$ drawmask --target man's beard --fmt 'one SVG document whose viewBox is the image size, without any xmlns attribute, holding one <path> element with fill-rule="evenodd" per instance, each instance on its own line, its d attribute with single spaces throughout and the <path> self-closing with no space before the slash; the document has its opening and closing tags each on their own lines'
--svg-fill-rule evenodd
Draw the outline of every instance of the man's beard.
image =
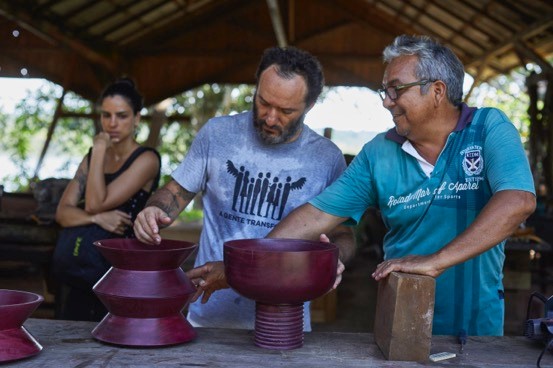
<svg viewBox="0 0 553 368">
<path fill-rule="evenodd" d="M 304 113 L 297 119 L 290 122 L 288 126 L 282 129 L 280 126 L 274 126 L 269 129 L 278 131 L 278 135 L 267 134 L 263 128 L 266 126 L 266 121 L 262 119 L 258 118 L 258 111 L 256 106 L 254 102 L 253 107 L 253 120 L 254 126 L 258 135 L 264 143 L 269 144 L 278 144 L 287 142 L 296 135 L 303 125 L 304 120 L 306 114 Z"/>
</svg>

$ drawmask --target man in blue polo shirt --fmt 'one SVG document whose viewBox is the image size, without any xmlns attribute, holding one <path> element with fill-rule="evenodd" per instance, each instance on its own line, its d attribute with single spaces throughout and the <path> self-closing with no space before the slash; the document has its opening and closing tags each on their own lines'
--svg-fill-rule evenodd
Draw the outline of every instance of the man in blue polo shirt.
<svg viewBox="0 0 553 368">
<path fill-rule="evenodd" d="M 378 207 L 388 230 L 384 240 L 385 261 L 378 265 L 372 276 L 379 281 L 393 271 L 421 274 L 436 277 L 436 294 L 433 333 L 456 335 L 463 329 L 470 335 L 502 335 L 504 315 L 502 272 L 504 257 L 504 241 L 535 209 L 535 192 L 531 172 L 517 130 L 501 110 L 471 108 L 461 102 L 464 71 L 462 64 L 451 50 L 424 36 L 400 36 L 384 50 L 384 60 L 387 64 L 380 93 L 384 106 L 392 113 L 395 128 L 376 137 L 366 145 L 340 178 L 319 195 L 287 216 L 268 236 L 275 237 L 316 238 L 336 225 L 347 220 L 358 222 L 368 207 Z"/>
</svg>

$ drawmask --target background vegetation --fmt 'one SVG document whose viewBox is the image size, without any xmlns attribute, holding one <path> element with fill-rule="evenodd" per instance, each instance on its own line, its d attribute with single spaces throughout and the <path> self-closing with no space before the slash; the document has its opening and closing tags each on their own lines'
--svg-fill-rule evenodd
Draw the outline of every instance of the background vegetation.
<svg viewBox="0 0 553 368">
<path fill-rule="evenodd" d="M 250 109 L 254 91 L 251 85 L 231 85 L 207 84 L 176 96 L 170 100 L 167 109 L 167 116 L 188 116 L 190 120 L 184 123 L 182 119 L 176 119 L 165 124 L 159 134 L 163 138 L 158 148 L 162 158 L 162 185 L 168 180 L 170 174 L 182 160 L 199 129 L 211 117 L 241 112 Z M 0 170 L 0 183 L 4 185 L 6 191 L 29 191 L 37 178 L 33 178 L 35 161 L 43 146 L 58 100 L 62 93 L 62 88 L 52 83 L 46 83 L 41 89 L 29 91 L 29 95 L 17 105 L 13 114 L 7 114 L 0 110 L 0 128 L 3 133 L 3 138 L 0 142 L 0 151 L 9 158 L 16 167 L 16 174 L 4 174 Z M 94 103 L 83 99 L 69 91 L 64 97 L 64 111 L 72 113 L 70 117 L 60 117 L 44 162 L 48 164 L 48 176 L 61 177 L 71 177 L 76 167 L 91 145 L 95 130 L 93 120 L 89 118 L 75 117 L 93 113 L 95 109 Z M 468 101 L 469 105 L 499 107 L 510 117 L 521 133 L 524 142 L 528 140 L 530 119 L 527 114 L 529 99 L 525 91 L 525 76 L 527 72 L 523 69 L 519 69 L 506 76 L 501 76 L 487 83 L 476 87 Z M 148 124 L 141 124 L 138 136 L 139 142 L 144 142 L 148 138 L 149 132 Z M 201 215 L 192 210 L 185 215 L 194 218 Z M 146 115 L 153 113 L 145 109 L 141 114 Z"/>
</svg>

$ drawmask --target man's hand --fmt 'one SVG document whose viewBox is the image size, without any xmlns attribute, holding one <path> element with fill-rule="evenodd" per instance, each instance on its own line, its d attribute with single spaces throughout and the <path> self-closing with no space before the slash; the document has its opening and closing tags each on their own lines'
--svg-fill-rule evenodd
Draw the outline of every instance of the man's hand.
<svg viewBox="0 0 553 368">
<path fill-rule="evenodd" d="M 376 281 L 380 280 L 388 276 L 393 271 L 424 275 L 435 277 L 439 276 L 445 269 L 437 269 L 437 263 L 433 255 L 425 256 L 420 256 L 412 255 L 396 259 L 387 260 L 377 265 L 377 267 L 372 276 Z"/>
<path fill-rule="evenodd" d="M 190 270 L 186 273 L 188 277 L 197 288 L 197 292 L 190 301 L 194 302 L 203 294 L 201 302 L 202 304 L 206 303 L 214 292 L 220 289 L 229 288 L 225 276 L 224 263 L 220 260 L 215 262 L 208 262 L 202 266 Z"/>
<path fill-rule="evenodd" d="M 172 219 L 164 211 L 157 207 L 153 206 L 149 206 L 144 209 L 138 214 L 134 224 L 134 233 L 138 240 L 148 244 L 161 244 L 161 236 L 159 235 L 160 227 L 165 227 L 172 223 Z"/>
<path fill-rule="evenodd" d="M 332 289 L 336 289 L 341 282 L 342 278 L 342 275 L 345 270 L 345 265 L 341 262 L 340 258 L 338 261 L 337 268 L 336 279 Z M 318 241 L 323 242 L 330 243 L 330 239 L 324 234 L 321 234 Z"/>
</svg>

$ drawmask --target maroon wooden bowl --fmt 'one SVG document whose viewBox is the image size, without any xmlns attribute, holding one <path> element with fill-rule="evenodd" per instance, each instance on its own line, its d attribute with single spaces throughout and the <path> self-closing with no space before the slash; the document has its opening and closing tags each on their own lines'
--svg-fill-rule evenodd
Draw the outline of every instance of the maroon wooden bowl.
<svg viewBox="0 0 553 368">
<path fill-rule="evenodd" d="M 190 242 L 164 239 L 159 245 L 152 245 L 143 243 L 136 239 L 116 239 L 118 238 L 96 241 L 94 244 L 106 259 L 110 262 L 112 266 L 121 269 L 149 271 L 156 270 L 165 270 L 179 267 L 190 255 L 198 246 Z"/>
<path fill-rule="evenodd" d="M 289 304 L 305 302 L 316 298 L 329 291 L 335 281 L 338 255 L 338 249 L 335 244 L 291 239 L 244 239 L 229 241 L 224 244 L 224 256 L 225 270 L 228 284 L 240 294 L 256 301 L 271 304 Z"/>
<path fill-rule="evenodd" d="M 38 354 L 43 348 L 23 326 L 24 322 L 40 304 L 44 298 L 40 295 L 23 291 L 0 289 L 0 363 L 12 361 L 29 357 Z"/>
<path fill-rule="evenodd" d="M 105 318 L 93 329 L 92 335 L 100 341 L 119 345 L 134 346 L 159 346 L 172 345 L 189 341 L 196 337 L 196 332 L 181 312 L 197 290 L 193 285 L 180 266 L 198 245 L 189 242 L 163 239 L 160 245 L 150 245 L 142 243 L 136 239 L 109 239 L 98 241 L 94 243 L 102 254 L 111 262 L 112 266 L 92 289 L 109 311 Z"/>
<path fill-rule="evenodd" d="M 338 247 L 331 243 L 327 243 L 293 239 L 242 239 L 224 242 L 224 254 L 225 272 L 228 284 L 238 293 L 256 302 L 255 344 L 264 348 L 285 350 L 301 347 L 303 343 L 303 302 L 312 300 L 328 292 L 335 282 L 338 258 Z"/>
</svg>

